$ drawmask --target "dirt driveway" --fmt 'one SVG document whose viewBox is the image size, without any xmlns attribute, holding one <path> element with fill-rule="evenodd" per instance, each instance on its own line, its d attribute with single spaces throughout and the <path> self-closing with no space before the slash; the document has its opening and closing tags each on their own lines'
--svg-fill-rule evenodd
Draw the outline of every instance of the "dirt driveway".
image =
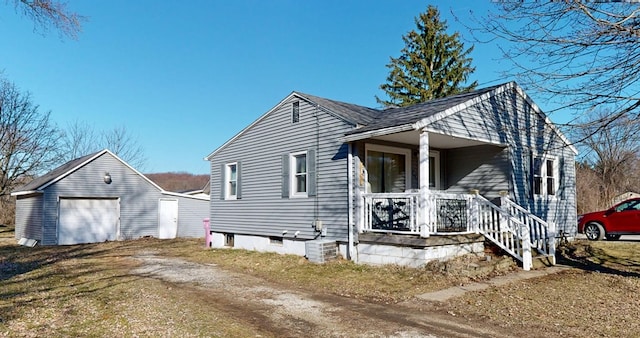
<svg viewBox="0 0 640 338">
<path fill-rule="evenodd" d="M 355 299 L 337 296 L 319 292 L 315 293 L 304 290 L 294 290 L 270 283 L 253 276 L 222 270 L 214 264 L 199 264 L 175 258 L 162 257 L 151 251 L 137 254 L 134 258 L 142 263 L 132 274 L 173 283 L 182 290 L 186 289 L 207 299 L 211 306 L 236 316 L 265 332 L 281 337 L 483 337 L 502 337 L 515 336 L 496 327 L 488 327 L 482 322 L 472 322 L 438 309 L 438 304 L 426 301 L 416 300 L 399 304 L 375 304 Z"/>
</svg>

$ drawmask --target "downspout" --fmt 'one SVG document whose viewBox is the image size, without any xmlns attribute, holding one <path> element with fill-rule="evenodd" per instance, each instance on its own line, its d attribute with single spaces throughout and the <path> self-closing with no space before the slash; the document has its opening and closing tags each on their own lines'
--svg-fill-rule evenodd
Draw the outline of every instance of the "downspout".
<svg viewBox="0 0 640 338">
<path fill-rule="evenodd" d="M 354 256 L 355 247 L 354 249 L 353 223 L 353 214 L 354 210 L 353 199 L 353 167 L 352 160 L 353 162 L 352 151 L 352 144 L 351 141 L 348 145 L 348 164 L 347 168 L 348 172 L 348 216 L 348 238 L 347 259 L 351 261 Z"/>
<path fill-rule="evenodd" d="M 318 225 L 321 220 L 319 220 L 319 193 L 318 174 L 319 160 L 320 131 L 320 126 L 318 112 L 318 108 L 317 103 L 315 106 L 314 115 L 316 122 L 316 134 L 315 165 L 315 170 L 314 175 L 316 176 L 314 181 L 316 186 L 315 188 L 314 205 L 314 225 L 316 228 L 316 232 L 318 229 Z M 318 233 L 319 237 L 324 237 L 324 234 L 326 234 L 326 230 L 324 230 L 324 224 Z"/>
</svg>

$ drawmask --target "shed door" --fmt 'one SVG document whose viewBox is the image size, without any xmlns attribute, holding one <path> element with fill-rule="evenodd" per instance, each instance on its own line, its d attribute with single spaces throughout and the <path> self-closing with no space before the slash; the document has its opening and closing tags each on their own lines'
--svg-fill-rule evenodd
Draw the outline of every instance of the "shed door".
<svg viewBox="0 0 640 338">
<path fill-rule="evenodd" d="M 159 210 L 159 230 L 158 237 L 161 239 L 169 239 L 176 238 L 177 234 L 178 214 L 178 201 L 169 199 L 160 199 Z"/>
<path fill-rule="evenodd" d="M 119 210 L 119 203 L 118 199 L 91 199 L 61 198 L 59 204 L 58 237 L 58 244 L 62 245 L 101 242 L 109 240 L 116 240 L 118 236 Z"/>
</svg>

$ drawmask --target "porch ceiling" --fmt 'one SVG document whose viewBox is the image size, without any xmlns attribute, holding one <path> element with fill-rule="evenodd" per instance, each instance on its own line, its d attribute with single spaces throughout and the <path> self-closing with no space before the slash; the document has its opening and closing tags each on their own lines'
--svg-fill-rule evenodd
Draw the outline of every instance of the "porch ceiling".
<svg viewBox="0 0 640 338">
<path fill-rule="evenodd" d="M 429 133 L 429 143 L 430 147 L 442 149 L 447 149 L 463 147 L 476 146 L 488 143 L 484 142 L 441 134 Z M 392 142 L 402 143 L 415 145 L 419 145 L 420 132 L 413 130 L 409 131 L 385 135 L 372 137 L 372 139 L 381 140 Z"/>
</svg>

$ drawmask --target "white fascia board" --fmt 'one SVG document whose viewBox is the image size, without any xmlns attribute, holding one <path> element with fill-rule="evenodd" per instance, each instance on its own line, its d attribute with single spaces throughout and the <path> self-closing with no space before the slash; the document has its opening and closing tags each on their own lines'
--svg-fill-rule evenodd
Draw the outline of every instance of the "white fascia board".
<svg viewBox="0 0 640 338">
<path fill-rule="evenodd" d="M 180 193 L 166 191 L 162 191 L 162 194 L 165 195 L 193 199 L 208 201 L 210 201 L 210 197 L 198 196 L 196 196 Z"/>
<path fill-rule="evenodd" d="M 23 191 L 13 192 L 9 195 L 12 196 L 18 196 L 34 194 L 43 194 L 43 192 L 39 190 L 33 190 L 29 191 Z"/>
<path fill-rule="evenodd" d="M 403 125 L 385 128 L 379 129 L 374 130 L 356 134 L 348 135 L 340 138 L 340 142 L 351 142 L 370 138 L 379 136 L 383 136 L 401 132 L 409 131 L 414 130 L 413 124 L 403 124 Z"/>
</svg>

